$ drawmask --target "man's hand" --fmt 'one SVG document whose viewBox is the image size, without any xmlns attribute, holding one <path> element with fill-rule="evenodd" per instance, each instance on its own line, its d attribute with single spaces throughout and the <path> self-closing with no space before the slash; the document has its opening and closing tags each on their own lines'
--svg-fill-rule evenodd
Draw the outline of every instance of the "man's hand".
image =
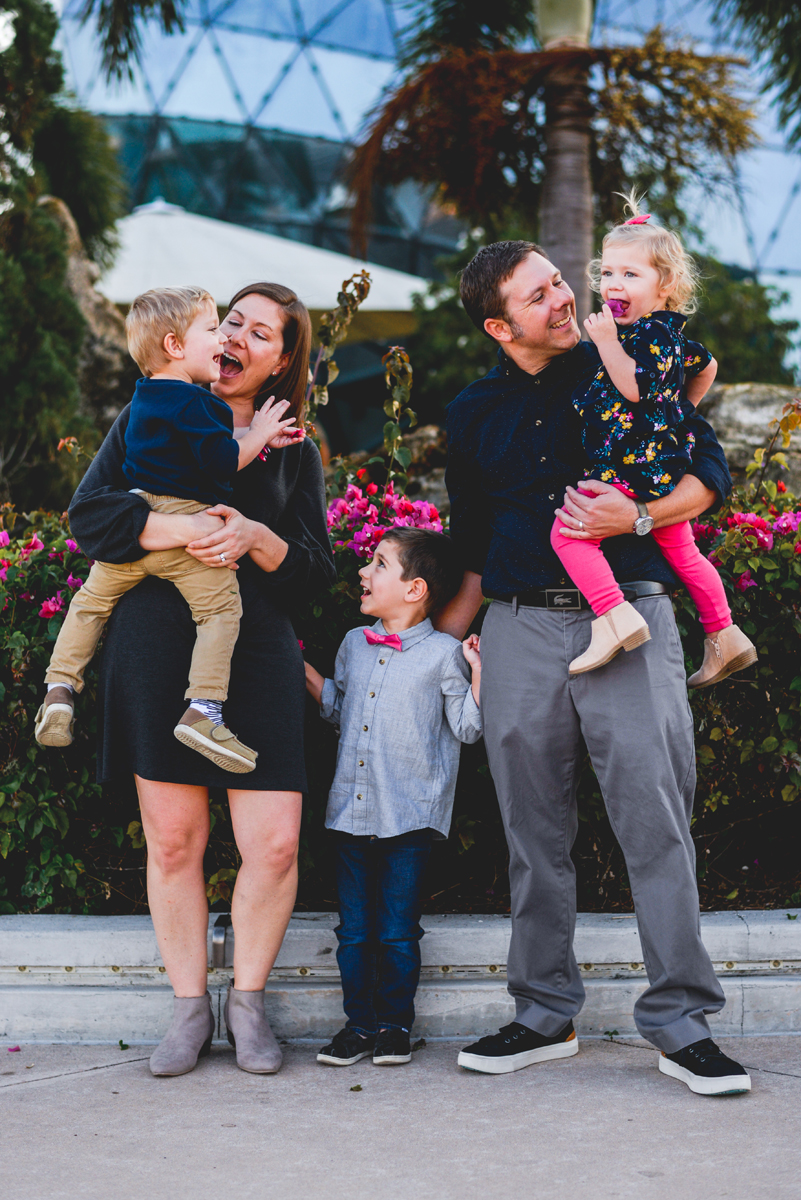
<svg viewBox="0 0 801 1200">
<path fill-rule="evenodd" d="M 600 539 L 632 532 L 638 513 L 636 503 L 614 486 L 589 478 L 578 485 L 580 489 L 567 488 L 562 508 L 555 510 L 555 514 L 562 522 L 562 532 L 567 536 L 576 540 L 587 540 Z"/>
<path fill-rule="evenodd" d="M 600 348 L 618 342 L 618 330 L 611 310 L 608 305 L 604 304 L 600 313 L 592 313 L 584 320 L 584 326 L 590 338 Z"/>
</svg>

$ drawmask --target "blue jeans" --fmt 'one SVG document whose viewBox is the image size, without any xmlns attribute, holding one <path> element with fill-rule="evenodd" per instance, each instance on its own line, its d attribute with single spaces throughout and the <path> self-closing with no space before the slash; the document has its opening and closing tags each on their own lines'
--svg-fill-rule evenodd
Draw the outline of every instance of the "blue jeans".
<svg viewBox="0 0 801 1200">
<path fill-rule="evenodd" d="M 422 829 L 385 839 L 334 832 L 340 922 L 335 931 L 338 939 L 337 959 L 341 976 L 347 1027 L 371 1036 L 381 1028 L 399 1028 L 409 1031 L 414 1021 L 414 998 L 419 979 L 421 958 L 419 942 L 424 933 L 420 926 L 421 882 L 430 855 L 432 830 Z"/>
</svg>

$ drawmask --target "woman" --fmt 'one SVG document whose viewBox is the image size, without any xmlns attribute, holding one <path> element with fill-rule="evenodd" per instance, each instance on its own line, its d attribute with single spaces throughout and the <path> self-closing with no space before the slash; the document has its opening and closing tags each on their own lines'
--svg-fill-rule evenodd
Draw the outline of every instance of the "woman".
<svg viewBox="0 0 801 1200">
<path fill-rule="evenodd" d="M 148 850 L 147 879 L 149 902 L 161 955 L 175 993 L 173 1023 L 149 1062 L 155 1076 L 189 1072 L 209 1049 L 214 1026 L 207 984 L 207 905 L 202 861 L 210 832 L 208 788 L 227 787 L 233 829 L 242 861 L 231 903 L 235 940 L 234 981 L 226 999 L 225 1018 L 240 1069 L 267 1074 L 279 1069 L 282 1055 L 264 1015 L 264 988 L 292 912 L 297 888 L 297 857 L 302 795 L 306 787 L 302 736 L 305 695 L 304 665 L 286 607 L 335 581 L 335 571 L 326 526 L 323 472 L 317 447 L 310 439 L 256 459 L 233 480 L 235 507 L 221 506 L 193 516 L 154 514 L 140 497 L 129 492 L 121 471 L 128 409 L 121 413 L 76 492 L 69 514 L 73 533 L 88 556 L 111 562 L 134 561 L 149 551 L 183 546 L 207 565 L 237 570 L 244 613 L 233 657 L 226 717 L 241 738 L 259 752 L 255 771 L 232 782 L 231 775 L 177 742 L 171 731 L 181 714 L 195 632 L 188 606 L 170 583 L 152 576 L 123 597 L 109 623 L 101 666 L 98 777 L 102 783 L 134 772 Z M 309 312 L 290 289 L 267 283 L 246 287 L 235 296 L 222 326 L 227 335 L 215 394 L 231 406 L 235 427 L 246 427 L 268 395 L 290 400 L 290 413 L 301 416 L 307 377 L 311 334 Z"/>
</svg>

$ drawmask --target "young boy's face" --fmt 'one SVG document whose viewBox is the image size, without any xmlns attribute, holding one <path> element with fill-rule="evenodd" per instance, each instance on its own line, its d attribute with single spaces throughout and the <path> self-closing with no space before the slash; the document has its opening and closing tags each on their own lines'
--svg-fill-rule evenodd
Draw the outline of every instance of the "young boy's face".
<svg viewBox="0 0 801 1200">
<path fill-rule="evenodd" d="M 221 333 L 216 307 L 210 305 L 198 314 L 188 329 L 182 343 L 182 348 L 184 353 L 183 366 L 193 381 L 199 384 L 218 381 L 220 374 L 220 363 L 221 349 L 226 340 L 225 334 Z"/>
<path fill-rule="evenodd" d="M 359 571 L 363 591 L 361 603 L 361 612 L 384 620 L 409 616 L 410 603 L 414 603 L 414 580 L 402 580 L 403 567 L 398 556 L 398 545 L 390 540 L 381 540 L 370 563 Z M 416 601 L 421 604 L 422 599 Z"/>
</svg>

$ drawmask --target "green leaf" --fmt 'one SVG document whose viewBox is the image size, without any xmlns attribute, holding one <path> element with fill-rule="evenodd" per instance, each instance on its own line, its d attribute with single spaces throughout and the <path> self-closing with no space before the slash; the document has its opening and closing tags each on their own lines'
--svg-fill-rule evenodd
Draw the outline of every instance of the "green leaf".
<svg viewBox="0 0 801 1200">
<path fill-rule="evenodd" d="M 411 450 L 407 447 L 401 445 L 395 452 L 394 456 L 397 462 L 399 462 L 403 468 L 408 468 L 411 462 L 412 456 Z"/>
<path fill-rule="evenodd" d="M 774 751 L 778 748 L 779 743 L 777 737 L 770 736 L 765 738 L 759 748 L 760 752 L 765 753 L 770 753 Z"/>
</svg>

